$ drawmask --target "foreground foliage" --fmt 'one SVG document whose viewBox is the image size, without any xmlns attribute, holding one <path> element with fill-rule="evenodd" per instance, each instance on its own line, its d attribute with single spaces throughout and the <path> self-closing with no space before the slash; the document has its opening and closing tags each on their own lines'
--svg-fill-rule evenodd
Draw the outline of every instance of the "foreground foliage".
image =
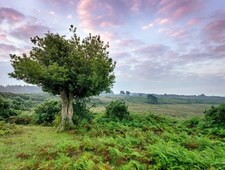
<svg viewBox="0 0 225 170">
<path fill-rule="evenodd" d="M 0 139 L 0 169 L 76 169 L 80 170 L 87 169 L 119 169 L 123 170 L 142 169 L 221 169 L 225 169 L 225 130 L 222 128 L 210 128 L 205 126 L 202 118 L 194 117 L 190 119 L 181 121 L 173 118 L 151 114 L 134 114 L 132 120 L 112 121 L 108 118 L 103 117 L 99 115 L 90 123 L 84 123 L 78 128 L 67 133 L 55 134 L 55 129 L 50 127 L 32 126 L 15 126 L 22 132 L 19 134 L 4 134 Z"/>
<path fill-rule="evenodd" d="M 205 113 L 206 120 L 209 124 L 211 126 L 221 126 L 225 127 L 225 104 L 222 104 L 217 107 L 212 106 L 211 109 L 206 110 Z"/>
</svg>

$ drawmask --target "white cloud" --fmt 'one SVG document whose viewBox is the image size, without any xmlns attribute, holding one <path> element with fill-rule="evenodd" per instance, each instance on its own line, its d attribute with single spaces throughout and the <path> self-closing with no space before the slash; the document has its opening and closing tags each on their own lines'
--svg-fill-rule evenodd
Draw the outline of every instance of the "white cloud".
<svg viewBox="0 0 225 170">
<path fill-rule="evenodd" d="M 203 61 L 197 61 L 180 65 L 176 65 L 171 71 L 175 74 L 177 75 L 178 74 L 184 77 L 192 76 L 205 77 L 211 77 L 216 76 L 220 77 L 225 78 L 225 69 L 224 65 L 225 61 L 225 58 L 219 60 L 211 59 Z"/>
<path fill-rule="evenodd" d="M 69 16 L 68 14 L 66 18 L 69 19 L 73 19 L 73 17 L 70 13 Z"/>
<path fill-rule="evenodd" d="M 49 11 L 49 14 L 54 16 L 55 14 L 55 12 L 53 11 Z"/>
<path fill-rule="evenodd" d="M 153 23 L 149 23 L 149 24 L 142 27 L 142 30 L 147 30 L 153 27 L 155 25 Z"/>
</svg>

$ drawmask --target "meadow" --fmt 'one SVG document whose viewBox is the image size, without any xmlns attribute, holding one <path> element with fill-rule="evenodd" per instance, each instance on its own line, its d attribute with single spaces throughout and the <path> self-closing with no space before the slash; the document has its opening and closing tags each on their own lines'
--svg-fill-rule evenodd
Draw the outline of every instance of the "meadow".
<svg viewBox="0 0 225 170">
<path fill-rule="evenodd" d="M 95 97 L 89 102 L 89 106 L 96 106 L 91 108 L 94 118 L 91 122 L 82 121 L 75 128 L 63 133 L 57 133 L 54 124 L 49 126 L 35 124 L 31 121 L 26 124 L 21 123 L 17 124 L 4 121 L 0 121 L 0 169 L 4 170 L 19 169 L 27 170 L 30 169 L 57 169 L 98 170 L 100 169 L 105 170 L 116 169 L 127 170 L 138 169 L 142 170 L 149 169 L 208 169 L 212 170 L 219 169 L 225 169 L 225 128 L 217 126 L 210 126 L 205 122 L 204 111 L 212 106 L 212 104 L 159 104 L 148 104 L 143 96 L 141 98 L 118 96 L 102 96 L 100 97 Z M 105 107 L 110 101 L 117 99 L 123 99 L 126 103 L 133 119 L 127 120 L 113 120 L 104 116 Z M 38 104 L 47 99 L 52 98 L 52 96 L 39 95 L 36 99 L 34 95 L 26 100 L 30 100 L 30 106 L 24 107 L 20 114 L 32 117 L 33 109 Z M 15 99 L 16 95 L 3 94 L 5 98 Z"/>
<path fill-rule="evenodd" d="M 115 100 L 124 100 L 129 107 L 129 111 L 133 113 L 139 113 L 139 114 L 152 112 L 151 113 L 166 115 L 169 115 L 173 117 L 182 118 L 180 119 L 195 116 L 200 116 L 200 117 L 204 116 L 203 112 L 207 109 L 209 109 L 212 105 L 216 106 L 219 104 L 211 104 L 205 103 L 207 104 L 195 103 L 190 103 L 186 104 L 182 103 L 180 104 L 176 103 L 168 104 L 170 103 L 162 104 L 164 103 L 155 104 L 151 104 L 147 103 L 147 99 L 145 97 L 141 97 L 113 96 L 102 96 L 100 97 L 94 97 L 92 101 L 93 102 L 94 102 L 96 106 L 91 108 L 92 111 L 100 113 L 104 113 L 105 109 L 105 107 L 110 101 Z"/>
</svg>

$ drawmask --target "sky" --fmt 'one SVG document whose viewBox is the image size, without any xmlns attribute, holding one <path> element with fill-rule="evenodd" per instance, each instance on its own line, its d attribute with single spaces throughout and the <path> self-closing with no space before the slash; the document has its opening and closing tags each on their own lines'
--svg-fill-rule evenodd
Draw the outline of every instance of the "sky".
<svg viewBox="0 0 225 170">
<path fill-rule="evenodd" d="M 48 31 L 64 35 L 68 35 L 69 31 L 69 27 L 72 23 L 77 29 L 78 34 L 82 37 L 87 36 L 90 32 L 93 35 L 100 35 L 102 39 L 110 44 L 109 55 L 113 60 L 117 62 L 115 70 L 116 79 L 113 90 L 117 94 L 121 90 L 133 92 L 164 94 L 172 94 L 201 95 L 199 94 L 225 96 L 225 0 L 0 0 L 0 84 L 5 85 L 26 84 L 22 81 L 19 81 L 8 77 L 8 73 L 13 71 L 10 61 L 9 54 L 17 54 L 28 53 L 32 46 L 29 38 L 37 35 L 42 36 Z"/>
</svg>

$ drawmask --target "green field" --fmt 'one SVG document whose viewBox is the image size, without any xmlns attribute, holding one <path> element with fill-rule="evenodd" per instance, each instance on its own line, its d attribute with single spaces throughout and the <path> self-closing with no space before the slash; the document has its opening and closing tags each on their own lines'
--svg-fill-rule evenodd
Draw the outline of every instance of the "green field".
<svg viewBox="0 0 225 170">
<path fill-rule="evenodd" d="M 212 106 L 211 104 L 158 104 L 156 105 L 144 103 L 142 104 L 131 103 L 127 103 L 129 107 L 129 111 L 133 113 L 138 113 L 142 114 L 143 113 L 147 113 L 152 112 L 150 113 L 160 114 L 169 115 L 182 118 L 183 117 L 201 116 L 205 115 L 203 113 L 204 111 Z M 91 108 L 92 111 L 97 112 L 103 112 L 105 111 L 105 107 L 103 106 L 99 106 Z"/>
<path fill-rule="evenodd" d="M 146 103 L 144 98 L 122 98 L 126 101 L 133 120 L 113 120 L 104 117 L 105 106 L 111 101 L 122 97 L 96 97 L 91 100 L 90 105 L 94 103 L 95 107 L 90 108 L 94 113 L 94 120 L 90 123 L 82 122 L 74 129 L 61 133 L 57 133 L 55 126 L 50 126 L 36 125 L 31 122 L 27 125 L 10 124 L 0 120 L 0 170 L 15 170 L 19 169 L 26 170 L 35 169 L 46 170 L 59 170 L 63 169 L 67 170 L 105 170 L 116 169 L 122 170 L 169 169 L 207 169 L 211 170 L 220 169 L 225 169 L 225 129 L 220 127 L 210 127 L 205 124 L 204 117 L 204 110 L 211 107 L 212 104 L 157 104 L 155 105 Z M 35 104 L 47 98 L 39 96 L 40 101 L 33 96 L 33 108 L 36 108 Z M 22 114 L 32 115 L 34 110 L 30 108 L 22 110 Z"/>
<path fill-rule="evenodd" d="M 92 107 L 91 110 L 95 112 L 103 112 L 105 111 L 105 107 L 109 102 L 113 100 L 120 99 L 125 100 L 127 104 L 129 107 L 129 111 L 133 113 L 141 113 L 139 114 L 145 113 L 149 113 L 149 112 L 157 114 L 169 115 L 171 116 L 183 118 L 195 116 L 204 116 L 203 112 L 207 109 L 208 109 L 213 105 L 215 106 L 219 104 L 195 104 L 197 103 L 179 104 L 176 103 L 172 104 L 160 104 L 162 103 L 156 104 L 151 104 L 147 103 L 147 99 L 143 97 L 125 97 L 121 96 L 107 97 L 100 96 L 102 97 L 94 97 L 93 100 L 96 104 L 96 107 Z M 173 99 L 169 100 L 172 101 L 172 100 Z"/>
</svg>

